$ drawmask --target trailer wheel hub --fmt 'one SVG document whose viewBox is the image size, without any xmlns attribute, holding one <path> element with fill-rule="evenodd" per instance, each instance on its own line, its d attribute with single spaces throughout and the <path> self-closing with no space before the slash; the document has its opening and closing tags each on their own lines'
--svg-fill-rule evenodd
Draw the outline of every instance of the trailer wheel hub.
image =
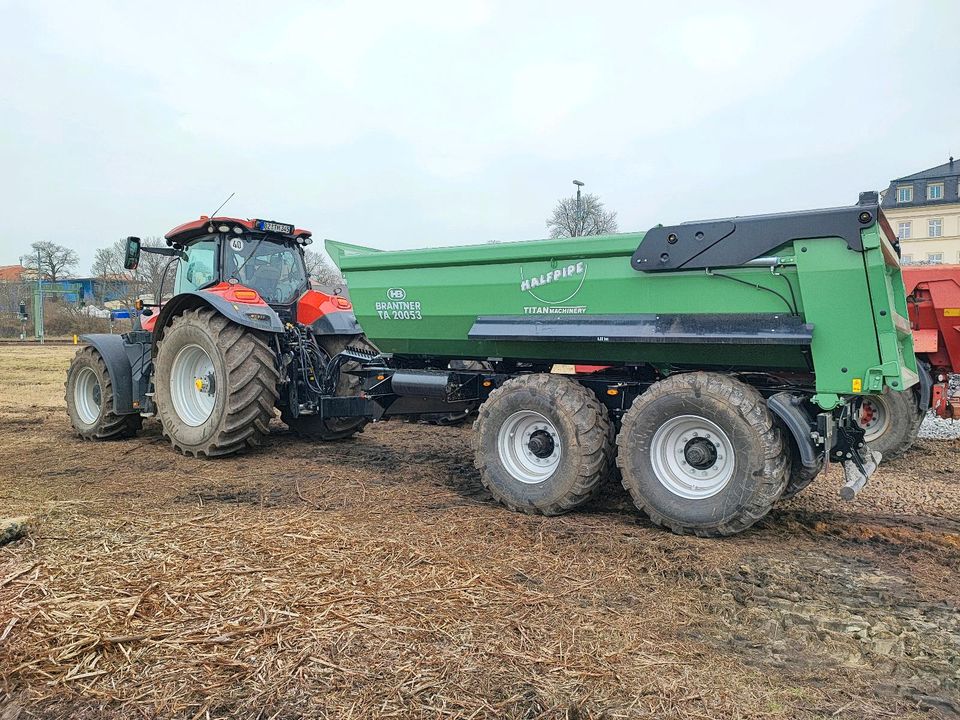
<svg viewBox="0 0 960 720">
<path fill-rule="evenodd" d="M 864 438 L 866 442 L 873 441 L 885 433 L 888 428 L 890 420 L 885 401 L 882 396 L 869 396 L 862 399 L 858 424 L 865 431 Z"/>
<path fill-rule="evenodd" d="M 733 446 L 725 432 L 715 422 L 696 415 L 682 415 L 671 419 L 662 425 L 653 436 L 650 448 L 651 464 L 658 481 L 673 494 L 683 498 L 695 500 L 708 498 L 720 492 L 732 478 L 735 466 L 735 454 Z"/>
<path fill-rule="evenodd" d="M 498 435 L 498 450 L 499 458 L 505 469 L 517 480 L 526 484 L 535 484 L 545 481 L 555 472 L 561 460 L 562 450 L 558 431 L 553 422 L 540 413 L 529 410 L 522 410 L 510 415 L 500 428 Z"/>
<path fill-rule="evenodd" d="M 554 451 L 555 445 L 551 435 L 547 431 L 538 429 L 532 435 L 528 443 L 528 448 L 536 457 L 541 459 L 548 458 Z"/>
</svg>

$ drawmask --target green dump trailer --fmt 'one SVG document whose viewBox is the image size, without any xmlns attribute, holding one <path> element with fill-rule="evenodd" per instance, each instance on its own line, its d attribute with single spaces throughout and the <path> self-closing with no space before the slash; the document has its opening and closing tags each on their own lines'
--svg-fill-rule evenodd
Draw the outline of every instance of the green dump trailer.
<svg viewBox="0 0 960 720">
<path fill-rule="evenodd" d="M 359 396 L 319 403 L 317 413 L 356 414 L 376 419 L 480 406 L 474 429 L 474 459 L 483 483 L 496 499 L 515 510 L 551 514 L 572 510 L 590 498 L 616 468 L 637 506 L 656 523 L 685 534 L 726 535 L 745 529 L 764 516 L 775 503 L 803 489 L 832 461 L 844 466 L 843 498 L 852 499 L 877 467 L 881 457 L 867 447 L 856 419 L 861 397 L 886 391 L 901 392 L 920 382 L 911 338 L 897 242 L 872 193 L 863 193 L 857 206 L 659 226 L 642 233 L 384 252 L 329 240 L 325 246 L 347 279 L 356 318 L 380 355 L 348 350 L 328 364 L 339 373 L 345 364 L 364 381 Z M 558 363 L 607 365 L 604 371 L 585 375 L 551 373 Z"/>
</svg>

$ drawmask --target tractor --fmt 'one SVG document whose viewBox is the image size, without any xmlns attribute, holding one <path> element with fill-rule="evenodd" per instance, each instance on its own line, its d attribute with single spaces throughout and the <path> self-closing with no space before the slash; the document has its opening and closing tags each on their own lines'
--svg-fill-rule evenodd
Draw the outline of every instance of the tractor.
<svg viewBox="0 0 960 720">
<path fill-rule="evenodd" d="M 349 370 L 377 352 L 365 339 L 348 298 L 311 289 L 303 251 L 312 242 L 310 231 L 273 221 L 201 216 L 166 233 L 166 247 L 143 247 L 138 237 L 126 238 L 125 268 L 136 269 L 142 251 L 171 257 L 165 270 L 176 264 L 173 296 L 164 303 L 142 303 L 132 331 L 122 335 L 94 334 L 82 336 L 84 344 L 71 363 L 66 382 L 66 404 L 73 427 L 85 440 L 131 437 L 140 430 L 143 418 L 157 416 L 174 449 L 193 456 L 224 456 L 261 443 L 278 408 L 282 419 L 297 435 L 316 440 L 337 440 L 361 431 L 368 419 L 354 413 L 341 417 L 319 412 L 321 395 L 336 396 L 346 407 L 360 391 L 360 379 Z"/>
</svg>

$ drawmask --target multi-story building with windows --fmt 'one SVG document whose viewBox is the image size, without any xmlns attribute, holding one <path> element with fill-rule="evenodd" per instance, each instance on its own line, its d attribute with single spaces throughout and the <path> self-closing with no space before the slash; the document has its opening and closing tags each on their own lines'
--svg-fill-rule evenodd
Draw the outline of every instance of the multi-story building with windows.
<svg viewBox="0 0 960 720">
<path fill-rule="evenodd" d="M 902 259 L 903 263 L 960 263 L 960 179 L 960 162 L 951 157 L 947 163 L 916 173 L 893 180 L 883 195 L 882 209 L 901 242 Z"/>
</svg>

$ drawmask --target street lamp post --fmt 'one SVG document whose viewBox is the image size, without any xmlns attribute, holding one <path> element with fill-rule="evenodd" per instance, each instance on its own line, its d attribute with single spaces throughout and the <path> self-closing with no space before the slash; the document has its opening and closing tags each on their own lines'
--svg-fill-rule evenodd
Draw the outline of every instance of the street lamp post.
<svg viewBox="0 0 960 720">
<path fill-rule="evenodd" d="M 573 184 L 577 187 L 576 196 L 576 220 L 574 236 L 580 236 L 583 230 L 582 225 L 581 202 L 581 188 L 586 184 L 578 180 L 573 180 Z"/>
</svg>

